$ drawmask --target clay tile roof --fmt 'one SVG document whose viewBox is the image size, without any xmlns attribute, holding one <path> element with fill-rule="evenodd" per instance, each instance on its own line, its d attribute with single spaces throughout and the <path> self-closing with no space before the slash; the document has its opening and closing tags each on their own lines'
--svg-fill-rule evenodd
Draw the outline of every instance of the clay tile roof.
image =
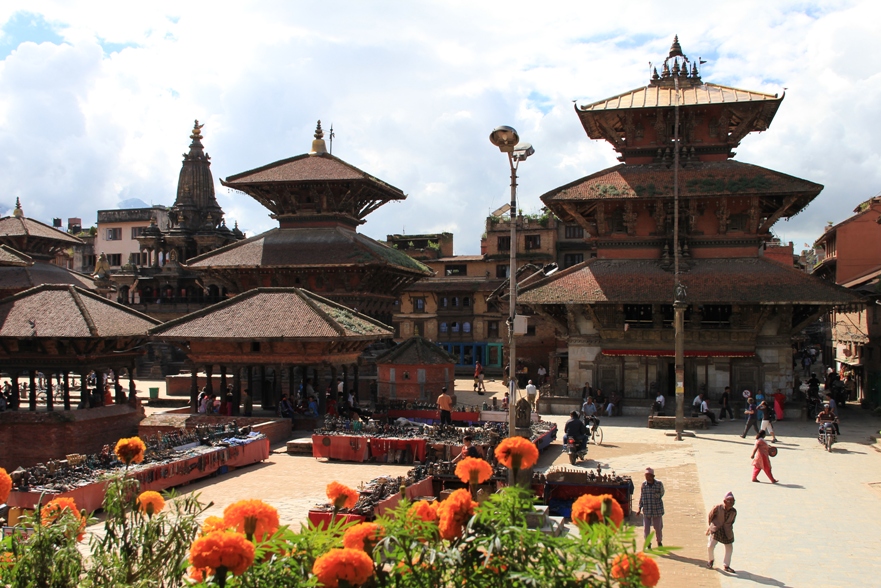
<svg viewBox="0 0 881 588">
<path fill-rule="evenodd" d="M 687 302 L 701 304 L 787 304 L 845 305 L 861 303 L 859 297 L 845 289 L 781 264 L 761 258 L 734 258 L 689 260 L 691 267 L 681 275 L 681 281 L 687 287 Z M 592 259 L 551 276 L 525 288 L 517 300 L 525 304 L 591 304 L 599 302 L 630 303 L 672 303 L 674 284 L 673 272 L 663 270 L 659 260 L 618 260 Z"/>
<path fill-rule="evenodd" d="M 822 185 L 758 166 L 730 160 L 715 162 L 705 162 L 684 167 L 679 171 L 680 195 L 687 198 L 729 195 L 770 194 L 802 194 L 808 197 L 802 205 L 806 204 L 823 189 Z M 662 165 L 648 165 L 622 164 L 595 173 L 555 189 L 541 196 L 542 201 L 549 206 L 555 202 L 673 197 L 673 180 L 671 170 Z M 802 207 L 796 207 L 793 214 Z"/>
<path fill-rule="evenodd" d="M 94 279 L 87 275 L 63 268 L 47 262 L 36 261 L 30 266 L 18 266 L 0 263 L 0 291 L 19 290 L 24 290 L 46 284 L 74 285 L 85 289 L 94 290 L 96 286 Z"/>
<path fill-rule="evenodd" d="M 84 244 L 82 240 L 74 236 L 38 221 L 25 217 L 8 216 L 0 219 L 0 238 L 5 237 L 32 237 L 59 241 L 69 245 L 79 245 Z"/>
<path fill-rule="evenodd" d="M 32 266 L 34 262 L 33 258 L 15 249 L 4 244 L 0 244 L 0 266 Z"/>
<path fill-rule="evenodd" d="M 374 265 L 391 266 L 412 273 L 432 275 L 431 269 L 402 252 L 343 227 L 305 227 L 301 228 L 277 228 L 190 259 L 186 265 L 193 268 L 260 267 L 291 267 L 352 266 Z"/>
<path fill-rule="evenodd" d="M 376 364 L 417 365 L 432 365 L 455 364 L 457 360 L 437 345 L 419 336 L 415 336 L 408 339 L 391 349 L 376 358 Z"/>
<path fill-rule="evenodd" d="M 407 288 L 405 292 L 446 292 L 450 293 L 465 292 L 491 292 L 507 281 L 504 279 L 488 278 L 481 276 L 451 276 L 449 277 L 431 277 L 420 280 Z"/>
<path fill-rule="evenodd" d="M 157 320 L 93 293 L 75 286 L 55 285 L 43 285 L 19 293 L 0 301 L 0 337 L 54 338 L 89 337 L 106 338 L 145 335 L 150 328 L 161 323 Z"/>
<path fill-rule="evenodd" d="M 394 199 L 405 199 L 405 194 L 399 189 L 390 185 L 328 153 L 309 155 L 305 154 L 272 163 L 253 170 L 246 171 L 229 177 L 221 181 L 223 185 L 238 189 L 250 184 L 282 183 L 324 181 L 367 181 Z"/>
<path fill-rule="evenodd" d="M 321 340 L 334 339 L 371 340 L 389 337 L 394 332 L 382 323 L 308 291 L 297 288 L 257 288 L 154 328 L 151 333 L 159 339 L 185 340 L 194 339 L 298 339 Z"/>
<path fill-rule="evenodd" d="M 780 102 L 784 98 L 769 94 L 739 89 L 710 83 L 691 87 L 684 87 L 680 89 L 680 105 L 684 106 L 732 103 L 775 101 Z M 670 107 L 674 105 L 674 87 L 649 86 L 640 88 L 589 104 L 577 107 L 578 111 L 595 111 L 644 108 Z"/>
</svg>

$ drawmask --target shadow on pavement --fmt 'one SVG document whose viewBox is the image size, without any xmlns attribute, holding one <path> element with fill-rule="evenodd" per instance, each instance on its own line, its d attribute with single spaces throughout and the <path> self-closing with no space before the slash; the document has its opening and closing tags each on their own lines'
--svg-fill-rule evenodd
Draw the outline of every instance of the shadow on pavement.
<svg viewBox="0 0 881 588">
<path fill-rule="evenodd" d="M 730 578 L 735 578 L 739 580 L 748 580 L 758 584 L 783 588 L 793 588 L 788 586 L 785 583 L 775 579 L 762 576 L 748 572 L 739 570 L 736 575 L 727 573 L 722 570 L 718 570 L 721 574 Z"/>
<path fill-rule="evenodd" d="M 788 484 L 780 482 L 773 486 L 797 489 L 805 489 L 805 487 L 801 485 L 797 484 Z"/>
</svg>

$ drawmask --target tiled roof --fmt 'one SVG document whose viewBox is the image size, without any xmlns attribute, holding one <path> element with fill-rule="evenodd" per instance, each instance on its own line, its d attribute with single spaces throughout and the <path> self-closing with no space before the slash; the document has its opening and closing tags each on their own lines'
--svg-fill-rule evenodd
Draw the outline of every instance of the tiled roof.
<svg viewBox="0 0 881 588">
<path fill-rule="evenodd" d="M 311 155 L 305 154 L 272 163 L 253 170 L 246 171 L 229 177 L 220 183 L 236 189 L 249 184 L 284 183 L 319 181 L 331 181 L 362 180 L 374 184 L 381 190 L 394 198 L 404 199 L 405 195 L 402 191 L 353 166 L 330 154 L 325 153 Z"/>
<path fill-rule="evenodd" d="M 0 291 L 17 290 L 25 290 L 33 287 L 50 284 L 73 285 L 93 291 L 96 287 L 94 280 L 89 276 L 46 262 L 37 261 L 29 266 L 17 266 L 0 264 Z"/>
<path fill-rule="evenodd" d="M 680 89 L 680 106 L 772 101 L 782 101 L 783 97 L 779 98 L 775 95 L 733 88 L 710 83 L 691 87 L 684 87 Z M 577 106 L 578 111 L 595 111 L 642 108 L 669 107 L 674 105 L 674 87 L 649 86 L 636 89 L 619 95 L 582 106 Z"/>
<path fill-rule="evenodd" d="M 55 338 L 69 338 L 94 337 L 103 338 L 145 335 L 150 328 L 160 324 L 157 320 L 86 290 L 72 286 L 54 285 L 43 285 L 17 294 L 0 301 L 0 315 L 3 319 L 0 325 L 0 337 Z"/>
<path fill-rule="evenodd" d="M 420 280 L 407 288 L 405 292 L 476 292 L 480 291 L 487 292 L 491 292 L 507 280 L 501 279 L 472 276 L 451 276 L 449 277 L 431 277 Z"/>
<path fill-rule="evenodd" d="M 827 283 L 819 278 L 762 258 L 733 258 L 729 259 L 705 259 L 689 260 L 690 268 L 681 275 L 681 282 L 687 287 L 687 302 L 701 304 L 744 303 L 751 304 L 808 304 L 831 305 L 860 303 L 859 297 L 843 288 Z M 600 302 L 635 303 L 672 303 L 674 284 L 674 274 L 661 268 L 661 262 L 656 260 L 617 260 L 593 259 L 546 278 L 524 289 L 517 300 L 525 304 L 590 304 Z"/>
<path fill-rule="evenodd" d="M 80 245 L 84 242 L 76 237 L 35 220 L 25 217 L 8 216 L 0 219 L 0 240 L 4 237 L 21 237 L 23 236 L 55 240 L 71 245 Z"/>
<path fill-rule="evenodd" d="M 457 255 L 459 256 L 445 257 L 436 259 L 430 261 L 434 262 L 438 262 L 453 263 L 458 262 L 481 261 L 485 260 L 483 255 Z"/>
<path fill-rule="evenodd" d="M 278 267 L 314 267 L 360 265 L 379 265 L 392 266 L 409 272 L 426 275 L 432 275 L 430 268 L 401 252 L 344 227 L 305 227 L 301 228 L 278 228 L 190 259 L 186 265 L 193 268 Z"/>
<path fill-rule="evenodd" d="M 457 360 L 437 345 L 421 337 L 416 336 L 408 339 L 376 358 L 376 364 L 417 365 L 432 365 L 455 364 Z"/>
<path fill-rule="evenodd" d="M 823 189 L 822 185 L 758 166 L 730 160 L 725 161 L 696 163 L 683 168 L 679 171 L 680 195 L 687 198 L 732 195 L 804 194 L 813 198 Z M 671 170 L 662 165 L 621 164 L 595 173 L 555 189 L 541 196 L 542 201 L 549 206 L 555 202 L 673 197 L 673 175 Z"/>
<path fill-rule="evenodd" d="M 338 340 L 342 339 L 371 340 L 392 336 L 393 331 L 378 321 L 308 291 L 297 288 L 256 288 L 227 300 L 166 323 L 152 330 L 152 334 L 161 339 L 183 340 L 196 339 L 285 339 Z"/>
<path fill-rule="evenodd" d="M 33 258 L 15 249 L 4 244 L 0 244 L 0 266 L 30 266 L 34 264 Z"/>
</svg>

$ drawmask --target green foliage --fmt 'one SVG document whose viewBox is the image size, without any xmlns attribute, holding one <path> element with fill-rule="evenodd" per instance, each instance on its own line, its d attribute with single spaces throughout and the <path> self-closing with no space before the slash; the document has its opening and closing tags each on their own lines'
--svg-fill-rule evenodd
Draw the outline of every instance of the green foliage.
<svg viewBox="0 0 881 588">
<path fill-rule="evenodd" d="M 686 184 L 686 188 L 688 192 L 707 193 L 730 193 L 734 194 L 749 191 L 761 191 L 771 189 L 772 183 L 768 177 L 762 175 L 758 176 L 742 176 L 735 178 L 715 178 L 711 177 L 707 178 L 689 180 Z"/>
<path fill-rule="evenodd" d="M 440 251 L 441 247 L 440 243 L 436 241 L 429 241 L 427 245 L 428 249 L 436 251 Z"/>
</svg>

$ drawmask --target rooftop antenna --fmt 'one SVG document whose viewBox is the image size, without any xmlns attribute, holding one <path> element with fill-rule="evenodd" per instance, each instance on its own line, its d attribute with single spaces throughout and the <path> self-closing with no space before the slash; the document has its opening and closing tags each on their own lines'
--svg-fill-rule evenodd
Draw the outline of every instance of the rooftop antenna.
<svg viewBox="0 0 881 588">
<path fill-rule="evenodd" d="M 335 134 L 333 129 L 333 125 L 332 122 L 330 127 L 329 134 L 329 139 L 330 153 L 332 156 L 332 151 L 333 141 Z"/>
</svg>

